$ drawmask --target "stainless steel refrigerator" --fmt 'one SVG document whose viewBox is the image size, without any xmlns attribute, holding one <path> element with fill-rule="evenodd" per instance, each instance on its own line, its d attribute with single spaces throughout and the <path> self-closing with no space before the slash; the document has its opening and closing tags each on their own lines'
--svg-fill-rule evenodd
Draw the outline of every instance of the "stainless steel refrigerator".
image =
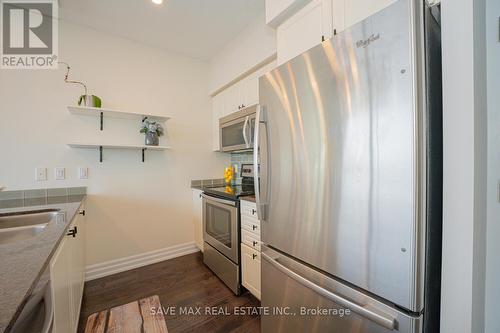
<svg viewBox="0 0 500 333">
<path fill-rule="evenodd" d="M 260 102 L 256 122 L 254 162 L 261 170 L 255 175 L 258 212 L 262 223 L 262 305 L 270 312 L 262 317 L 262 333 L 289 332 L 367 332 L 438 332 L 440 299 L 442 168 L 441 66 L 439 6 L 429 7 L 424 1 L 401 0 L 283 65 L 260 78 Z"/>
</svg>

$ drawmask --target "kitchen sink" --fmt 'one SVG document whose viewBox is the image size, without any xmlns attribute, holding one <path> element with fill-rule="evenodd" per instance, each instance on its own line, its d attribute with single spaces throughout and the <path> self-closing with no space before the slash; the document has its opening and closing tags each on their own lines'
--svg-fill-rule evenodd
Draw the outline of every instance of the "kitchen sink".
<svg viewBox="0 0 500 333">
<path fill-rule="evenodd" d="M 55 216 L 59 210 L 57 209 L 46 209 L 48 210 L 26 211 L 11 213 L 0 214 L 0 244 L 10 243 L 25 240 L 34 237 L 44 231 L 48 224 Z"/>
</svg>

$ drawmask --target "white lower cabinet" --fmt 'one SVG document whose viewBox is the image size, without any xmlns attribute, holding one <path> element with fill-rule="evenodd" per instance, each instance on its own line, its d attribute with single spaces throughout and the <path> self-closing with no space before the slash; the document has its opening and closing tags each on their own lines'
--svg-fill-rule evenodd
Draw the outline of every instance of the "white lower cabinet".
<svg viewBox="0 0 500 333">
<path fill-rule="evenodd" d="M 192 200 L 193 208 L 192 206 L 193 211 L 192 216 L 193 214 L 194 232 L 194 236 L 196 245 L 203 253 L 203 231 L 202 208 L 202 196 L 201 198 L 202 190 L 192 189 Z"/>
<path fill-rule="evenodd" d="M 260 252 L 251 248 L 245 244 L 241 243 L 241 256 L 242 282 L 243 286 L 251 292 L 256 298 L 261 299 L 261 256 Z"/>
<path fill-rule="evenodd" d="M 85 275 L 85 219 L 83 214 L 84 208 L 83 203 L 78 213 L 73 220 L 67 231 L 77 230 L 75 236 L 65 235 L 51 260 L 50 265 L 50 270 L 54 312 L 53 333 L 75 333 L 77 330 L 84 285 Z"/>
<path fill-rule="evenodd" d="M 256 298 L 261 299 L 261 260 L 260 245 L 261 241 L 260 232 L 260 222 L 257 217 L 256 210 L 256 206 L 255 202 L 241 200 L 240 210 L 241 216 L 241 261 L 242 285 L 252 293 Z"/>
</svg>

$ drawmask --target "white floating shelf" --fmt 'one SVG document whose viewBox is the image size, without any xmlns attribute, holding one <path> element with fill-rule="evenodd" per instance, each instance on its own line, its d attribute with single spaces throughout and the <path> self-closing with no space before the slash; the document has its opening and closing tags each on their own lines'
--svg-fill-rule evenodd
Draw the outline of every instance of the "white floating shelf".
<svg viewBox="0 0 500 333">
<path fill-rule="evenodd" d="M 98 149 L 100 157 L 99 159 L 101 163 L 102 161 L 103 149 L 115 149 L 138 150 L 142 150 L 142 162 L 146 161 L 145 160 L 145 151 L 150 150 L 161 151 L 166 150 L 171 148 L 168 146 L 156 146 L 142 145 L 120 144 L 112 144 L 90 143 L 68 143 L 68 146 L 72 148 L 83 148 Z"/>
<path fill-rule="evenodd" d="M 171 148 L 168 146 L 157 146 L 141 145 L 119 144 L 111 144 L 89 143 L 70 143 L 67 145 L 73 148 L 100 148 L 100 147 L 108 149 L 124 149 L 139 150 L 143 149 L 154 150 L 166 150 Z"/>
<path fill-rule="evenodd" d="M 79 115 L 94 116 L 101 116 L 102 112 L 102 115 L 107 117 L 127 119 L 134 119 L 141 120 L 145 118 L 153 119 L 154 120 L 164 122 L 170 119 L 170 117 L 166 116 L 151 114 L 139 113 L 101 108 L 92 107 L 76 106 L 68 106 L 67 108 L 71 114 Z"/>
</svg>

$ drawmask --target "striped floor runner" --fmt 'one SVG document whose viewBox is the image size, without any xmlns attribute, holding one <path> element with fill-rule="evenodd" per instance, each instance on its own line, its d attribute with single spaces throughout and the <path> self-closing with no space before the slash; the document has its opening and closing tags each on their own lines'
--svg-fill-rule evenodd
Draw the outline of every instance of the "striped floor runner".
<svg viewBox="0 0 500 333">
<path fill-rule="evenodd" d="M 167 333 L 168 331 L 163 314 L 151 314 L 151 308 L 159 309 L 161 305 L 157 295 L 106 310 L 90 315 L 87 319 L 85 333 Z"/>
</svg>

